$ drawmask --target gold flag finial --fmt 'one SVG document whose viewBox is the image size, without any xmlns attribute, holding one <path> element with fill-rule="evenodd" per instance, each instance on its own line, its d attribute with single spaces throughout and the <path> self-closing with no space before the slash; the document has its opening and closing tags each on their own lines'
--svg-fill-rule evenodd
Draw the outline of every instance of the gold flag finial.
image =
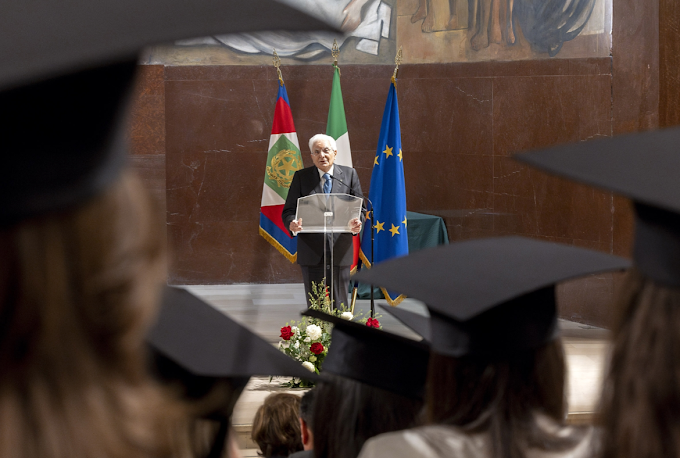
<svg viewBox="0 0 680 458">
<path fill-rule="evenodd" d="M 399 66 L 401 64 L 403 56 L 402 49 L 401 45 L 395 57 L 395 67 L 393 75 L 391 79 L 393 84 L 396 86 L 396 80 L 398 72 Z"/>
<path fill-rule="evenodd" d="M 284 83 L 282 76 L 281 69 L 280 71 L 281 60 L 277 53 L 275 49 L 273 51 L 273 65 L 277 68 L 278 78 L 282 87 Z"/>
<path fill-rule="evenodd" d="M 340 70 L 338 66 L 338 58 L 340 53 L 340 49 L 335 38 L 334 40 L 331 51 L 333 59 L 333 66 L 338 69 L 339 73 L 341 71 Z"/>
<path fill-rule="evenodd" d="M 331 51 L 334 61 L 333 65 L 337 67 L 339 53 L 340 53 L 339 47 L 335 38 L 334 40 Z"/>
</svg>

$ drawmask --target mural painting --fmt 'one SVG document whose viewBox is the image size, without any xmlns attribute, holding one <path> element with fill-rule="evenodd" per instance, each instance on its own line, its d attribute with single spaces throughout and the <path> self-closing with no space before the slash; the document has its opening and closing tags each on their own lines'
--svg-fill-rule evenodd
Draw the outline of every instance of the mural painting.
<svg viewBox="0 0 680 458">
<path fill-rule="evenodd" d="M 304 32 L 300 33 L 278 32 L 265 32 L 206 37 L 181 41 L 171 48 L 155 48 L 148 58 L 148 63 L 160 63 L 178 65 L 186 63 L 193 65 L 204 63 L 213 65 L 218 64 L 270 65 L 272 50 L 276 49 L 284 65 L 332 62 L 331 49 L 336 38 L 342 52 L 341 63 L 360 63 L 372 64 L 394 62 L 397 38 L 395 6 L 398 0 L 282 0 L 340 27 L 347 32 L 345 37 L 327 33 Z"/>
<path fill-rule="evenodd" d="M 611 0 L 284 0 L 344 28 L 349 33 L 339 40 L 342 64 L 391 64 L 398 46 L 403 46 L 405 63 L 470 62 L 474 61 L 601 57 L 609 56 L 611 47 Z M 282 32 L 254 33 L 205 37 L 180 41 L 175 46 L 155 48 L 149 52 L 145 63 L 160 63 L 168 65 L 269 65 L 272 49 L 276 49 L 286 65 L 310 63 L 330 63 L 334 35 L 322 33 L 293 34 Z"/>
</svg>

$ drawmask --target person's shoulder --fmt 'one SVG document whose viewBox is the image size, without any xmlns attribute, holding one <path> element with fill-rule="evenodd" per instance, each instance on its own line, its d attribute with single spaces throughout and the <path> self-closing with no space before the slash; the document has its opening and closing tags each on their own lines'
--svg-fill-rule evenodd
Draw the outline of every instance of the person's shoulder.
<svg viewBox="0 0 680 458">
<path fill-rule="evenodd" d="M 597 451 L 599 443 L 600 431 L 590 426 L 566 426 L 558 423 L 546 416 L 539 415 L 537 419 L 537 426 L 557 438 L 571 442 L 572 445 L 559 450 L 527 450 L 527 458 L 587 458 L 598 455 Z"/>
<path fill-rule="evenodd" d="M 337 169 L 334 173 L 335 175 L 341 175 L 345 177 L 345 178 L 350 177 L 354 175 L 358 179 L 358 175 L 355 169 L 351 167 L 342 165 L 335 164 L 334 167 Z M 338 169 L 342 173 L 338 174 Z"/>
<path fill-rule="evenodd" d="M 470 436 L 453 427 L 432 425 L 383 434 L 367 440 L 358 458 L 398 457 L 410 457 L 417 456 L 425 458 L 436 458 L 458 454 L 471 457 L 484 456 L 487 446 L 483 439 L 475 436 Z"/>
<path fill-rule="evenodd" d="M 314 458 L 314 454 L 313 450 L 302 450 L 304 451 L 300 451 L 290 454 L 288 458 Z"/>
<path fill-rule="evenodd" d="M 343 165 L 335 164 L 334 165 L 336 168 L 343 171 L 343 173 L 351 173 L 356 170 L 355 169 L 351 167 Z"/>
<path fill-rule="evenodd" d="M 309 175 L 318 174 L 318 169 L 313 164 L 312 166 L 306 167 L 302 169 L 297 170 L 295 173 L 296 174 L 305 176 Z"/>
</svg>

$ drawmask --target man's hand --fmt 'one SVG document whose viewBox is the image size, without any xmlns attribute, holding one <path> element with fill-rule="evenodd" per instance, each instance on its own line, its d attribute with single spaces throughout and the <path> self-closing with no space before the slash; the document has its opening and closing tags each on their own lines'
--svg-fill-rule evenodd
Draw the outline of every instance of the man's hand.
<svg viewBox="0 0 680 458">
<path fill-rule="evenodd" d="M 354 235 L 358 234 L 361 230 L 361 226 L 362 226 L 361 222 L 359 218 L 355 218 L 349 221 L 349 226 L 350 230 Z"/>
<path fill-rule="evenodd" d="M 301 231 L 302 229 L 302 218 L 298 219 L 300 220 L 294 220 L 290 222 L 289 228 L 290 232 L 291 232 L 295 234 Z"/>
</svg>

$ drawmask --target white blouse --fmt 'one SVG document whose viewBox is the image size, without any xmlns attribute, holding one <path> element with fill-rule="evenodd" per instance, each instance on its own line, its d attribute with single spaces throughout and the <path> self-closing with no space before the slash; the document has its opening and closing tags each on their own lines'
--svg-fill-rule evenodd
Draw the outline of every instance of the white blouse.
<svg viewBox="0 0 680 458">
<path fill-rule="evenodd" d="M 364 446 L 358 458 L 412 458 L 416 457 L 431 458 L 488 458 L 492 456 L 490 439 L 487 433 L 468 434 L 452 426 L 438 425 L 433 425 L 379 435 L 368 440 Z M 590 427 L 582 440 L 571 449 L 559 451 L 547 451 L 539 449 L 530 449 L 526 451 L 526 458 L 584 458 L 594 456 L 592 447 L 594 430 Z M 555 431 L 558 436 L 566 436 L 571 433 L 571 428 L 558 426 Z"/>
</svg>

